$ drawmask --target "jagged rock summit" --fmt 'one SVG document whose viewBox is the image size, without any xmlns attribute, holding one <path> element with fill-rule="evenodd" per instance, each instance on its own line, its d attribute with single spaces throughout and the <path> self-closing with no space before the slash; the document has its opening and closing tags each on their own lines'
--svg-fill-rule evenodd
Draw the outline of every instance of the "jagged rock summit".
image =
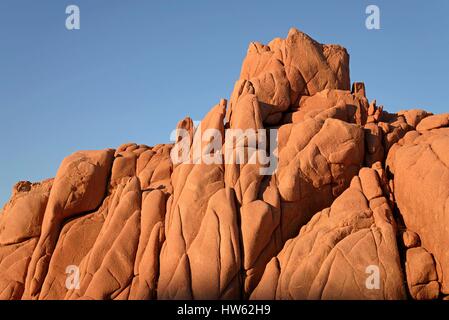
<svg viewBox="0 0 449 320">
<path fill-rule="evenodd" d="M 80 151 L 64 159 L 55 178 L 36 183 L 20 182 L 14 186 L 11 198 L 0 213 L 0 299 L 366 299 L 441 299 L 449 296 L 449 237 L 449 114 L 434 115 L 421 109 L 389 113 L 367 99 L 363 82 L 350 83 L 348 53 L 342 46 L 321 44 L 293 28 L 285 39 L 276 38 L 268 44 L 251 43 L 229 102 L 222 100 L 207 114 L 197 129 L 189 117 L 179 122 L 177 130 L 188 133 L 189 145 L 205 146 L 208 139 L 202 139 L 211 131 L 219 133 L 218 145 L 223 146 L 235 138 L 239 142 L 227 150 L 227 154 L 249 153 L 253 147 L 249 142 L 253 137 L 259 147 L 266 129 L 276 130 L 275 170 L 268 174 L 260 174 L 265 165 L 249 161 L 232 162 L 172 161 L 181 140 L 152 147 L 128 142 L 115 150 Z M 190 150 L 188 154 L 196 160 L 216 153 L 201 147 L 199 153 Z M 229 130 L 251 132 L 243 137 L 228 137 Z"/>
</svg>

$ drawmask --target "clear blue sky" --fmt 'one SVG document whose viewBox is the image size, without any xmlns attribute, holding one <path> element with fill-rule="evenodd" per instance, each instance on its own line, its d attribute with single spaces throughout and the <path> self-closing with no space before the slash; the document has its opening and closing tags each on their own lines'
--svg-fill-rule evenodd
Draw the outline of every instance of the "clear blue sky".
<svg viewBox="0 0 449 320">
<path fill-rule="evenodd" d="M 405 108 L 426 108 L 436 113 L 448 111 L 449 43 L 449 0 L 429 1 L 363 1 L 264 1 L 256 0 L 234 1 L 192 0 L 188 1 L 100 0 L 0 0 L 0 120 L 1 149 L 0 164 L 0 207 L 8 198 L 13 184 L 20 180 L 37 181 L 54 176 L 62 159 L 76 150 L 115 147 L 125 142 L 154 144 L 168 141 L 170 132 L 179 120 L 188 115 L 197 121 L 222 97 L 229 97 L 250 41 L 267 42 L 278 36 L 285 37 L 290 27 L 295 26 L 322 43 L 337 43 L 346 47 L 351 55 L 351 81 L 365 81 L 369 100 L 374 98 L 392 112 Z M 71 4 L 79 5 L 81 12 L 81 31 L 67 31 L 65 27 L 65 7 Z M 381 15 L 381 30 L 366 30 L 365 25 L 365 7 L 370 4 L 379 5 Z"/>
</svg>

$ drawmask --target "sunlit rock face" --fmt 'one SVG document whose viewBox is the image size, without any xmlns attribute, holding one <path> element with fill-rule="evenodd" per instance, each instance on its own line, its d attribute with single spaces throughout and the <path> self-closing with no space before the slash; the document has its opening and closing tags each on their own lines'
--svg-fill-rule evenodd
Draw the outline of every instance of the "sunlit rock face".
<svg viewBox="0 0 449 320">
<path fill-rule="evenodd" d="M 368 102 L 363 82 L 350 83 L 348 52 L 342 46 L 321 44 L 296 29 L 291 29 L 285 39 L 277 38 L 267 44 L 251 43 L 229 101 L 222 99 L 209 111 L 198 127 L 188 116 L 177 124 L 175 142 L 151 147 L 130 142 L 113 149 L 77 152 L 64 159 L 55 177 L 38 183 L 23 181 L 13 187 L 12 196 L 0 213 L 0 299 L 288 299 L 440 299 L 449 294 L 449 147 L 449 114 L 437 115 L 418 109 L 389 113 L 374 100 Z M 260 162 L 259 155 L 272 153 L 270 164 Z M 185 142 L 189 149 L 179 148 Z M 275 139 L 268 141 L 272 131 Z"/>
</svg>

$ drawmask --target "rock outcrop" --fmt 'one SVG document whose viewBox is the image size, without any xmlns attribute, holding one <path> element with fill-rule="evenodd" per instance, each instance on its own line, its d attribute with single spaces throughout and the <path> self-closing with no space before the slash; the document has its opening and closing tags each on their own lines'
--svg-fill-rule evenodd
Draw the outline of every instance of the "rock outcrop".
<svg viewBox="0 0 449 320">
<path fill-rule="evenodd" d="M 364 84 L 358 81 L 351 85 L 349 74 L 349 54 L 342 46 L 321 44 L 292 28 L 285 39 L 276 38 L 268 44 L 251 43 L 229 101 L 221 100 L 196 127 L 188 117 L 179 122 L 174 143 L 154 146 L 127 143 L 114 150 L 80 151 L 64 159 L 55 178 L 36 183 L 21 181 L 14 186 L 11 198 L 0 213 L 0 299 L 116 299 L 441 299 L 449 295 L 449 261 L 447 232 L 449 227 L 449 114 L 435 115 L 420 109 L 389 113 L 374 100 L 368 101 Z"/>
</svg>

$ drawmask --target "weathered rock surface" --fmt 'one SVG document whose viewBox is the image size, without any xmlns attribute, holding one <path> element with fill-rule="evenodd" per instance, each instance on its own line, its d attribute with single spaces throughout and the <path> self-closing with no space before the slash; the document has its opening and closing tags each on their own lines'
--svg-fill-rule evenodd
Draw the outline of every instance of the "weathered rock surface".
<svg viewBox="0 0 449 320">
<path fill-rule="evenodd" d="M 250 298 L 257 299 L 402 299 L 406 297 L 403 282 L 400 261 L 396 244 L 396 228 L 389 203 L 384 194 L 378 173 L 374 169 L 362 168 L 358 177 L 354 177 L 349 188 L 327 208 L 313 216 L 310 222 L 303 227 L 298 236 L 288 241 L 279 255 L 270 261 L 260 282 Z M 373 282 L 374 289 L 365 283 L 369 280 L 367 273 L 373 267 L 379 269 L 380 275 L 378 288 Z"/>
<path fill-rule="evenodd" d="M 406 269 L 407 281 L 411 296 L 416 299 L 423 300 L 438 299 L 439 291 L 439 286 L 437 273 L 434 260 L 431 254 L 427 252 L 423 247 L 407 249 L 406 256 Z"/>
<path fill-rule="evenodd" d="M 423 120 L 429 119 L 423 126 L 417 125 L 423 131 L 410 131 L 391 149 L 387 162 L 389 170 L 393 173 L 392 181 L 394 185 L 394 194 L 401 218 L 407 229 L 412 231 L 418 235 L 420 240 L 420 245 L 434 257 L 438 274 L 438 282 L 441 286 L 441 291 L 444 295 L 449 293 L 449 263 L 447 231 L 449 220 L 449 128 L 442 128 L 442 117 L 429 116 Z M 432 128 L 425 131 L 424 128 Z"/>
<path fill-rule="evenodd" d="M 64 159 L 55 178 L 38 183 L 20 182 L 14 186 L 11 198 L 0 213 L 0 299 L 407 299 L 439 299 L 449 295 L 449 241 L 449 114 L 437 115 L 418 109 L 389 113 L 374 100 L 367 100 L 365 84 L 349 80 L 349 54 L 341 46 L 321 44 L 292 28 L 285 39 L 277 38 L 267 44 L 251 43 L 229 101 L 221 100 L 206 116 L 197 129 L 188 117 L 178 123 L 176 142 L 154 146 L 126 143 L 114 150 L 80 151 Z M 274 166 L 260 160 L 273 147 Z M 270 139 L 266 130 L 275 130 L 276 141 Z M 183 153 L 183 142 L 192 148 Z"/>
</svg>

